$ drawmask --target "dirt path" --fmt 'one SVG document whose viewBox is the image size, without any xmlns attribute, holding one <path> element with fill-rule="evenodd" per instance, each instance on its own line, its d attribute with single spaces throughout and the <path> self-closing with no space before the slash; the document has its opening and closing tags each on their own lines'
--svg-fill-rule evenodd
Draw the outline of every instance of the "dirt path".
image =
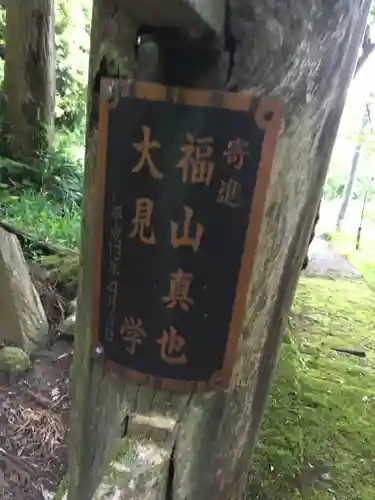
<svg viewBox="0 0 375 500">
<path fill-rule="evenodd" d="M 312 276 L 349 279 L 356 280 L 363 278 L 362 274 L 355 270 L 348 260 L 337 253 L 331 248 L 329 242 L 319 238 L 316 238 L 309 247 L 309 264 L 306 270 L 302 274 L 305 276 Z"/>
</svg>

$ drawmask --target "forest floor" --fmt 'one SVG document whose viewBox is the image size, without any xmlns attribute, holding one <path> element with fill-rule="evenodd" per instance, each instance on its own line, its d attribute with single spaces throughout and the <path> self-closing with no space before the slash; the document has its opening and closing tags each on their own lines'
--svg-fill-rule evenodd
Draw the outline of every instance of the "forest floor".
<svg viewBox="0 0 375 500">
<path fill-rule="evenodd" d="M 372 500 L 375 481 L 373 474 L 372 442 L 375 429 L 375 400 L 373 393 L 375 362 L 375 345 L 373 312 L 375 308 L 375 293 L 367 286 L 358 272 L 325 241 L 316 239 L 310 247 L 310 263 L 299 284 L 287 333 L 255 456 L 248 500 L 296 500 L 301 498 L 309 500 Z M 7 483 L 1 500 L 50 500 L 66 472 L 66 432 L 70 404 L 68 384 L 72 345 L 60 340 L 52 343 L 50 349 L 38 353 L 33 370 L 23 379 L 3 381 L 0 391 L 0 484 Z M 340 353 L 336 349 L 359 350 L 360 356 Z"/>
<path fill-rule="evenodd" d="M 2 500 L 50 500 L 66 472 L 66 447 L 65 440 L 70 402 L 68 393 L 69 359 L 65 354 L 68 347 L 59 341 L 49 350 L 39 354 L 34 361 L 34 366 L 31 372 L 21 379 L 0 386 L 0 496 Z"/>
<path fill-rule="evenodd" d="M 0 500 L 51 500 L 67 470 L 66 441 L 70 405 L 69 388 L 69 370 L 72 358 L 72 341 L 58 336 L 56 327 L 64 315 L 64 309 L 68 303 L 58 286 L 53 287 L 45 280 L 41 281 L 41 272 L 37 280 L 35 269 L 43 269 L 36 263 L 31 267 L 35 285 L 39 293 L 50 324 L 49 345 L 32 355 L 32 368 L 23 377 L 11 378 L 0 371 Z"/>
</svg>

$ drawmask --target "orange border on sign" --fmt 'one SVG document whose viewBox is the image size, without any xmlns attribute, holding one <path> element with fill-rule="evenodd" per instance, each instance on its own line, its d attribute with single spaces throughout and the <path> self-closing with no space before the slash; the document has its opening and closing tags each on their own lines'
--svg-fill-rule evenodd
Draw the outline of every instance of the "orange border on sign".
<svg viewBox="0 0 375 500">
<path fill-rule="evenodd" d="M 251 206 L 242 259 L 222 369 L 209 380 L 195 382 L 162 378 L 152 376 L 125 368 L 109 360 L 105 360 L 108 367 L 117 371 L 127 379 L 142 385 L 146 384 L 155 389 L 183 392 L 203 392 L 229 388 L 246 307 L 246 303 L 261 227 L 266 197 L 270 179 L 275 150 L 283 113 L 283 103 L 279 100 L 256 98 L 246 93 L 229 93 L 178 88 L 168 88 L 158 84 L 107 79 L 102 79 L 101 86 L 99 113 L 99 132 L 97 158 L 97 178 L 95 182 L 95 226 L 97 233 L 95 240 L 93 264 L 94 283 L 92 313 L 92 329 L 94 346 L 100 346 L 99 335 L 101 272 L 103 225 L 103 215 L 107 161 L 107 146 L 109 110 L 115 108 L 121 97 L 127 97 L 152 101 L 169 101 L 190 106 L 215 107 L 237 111 L 253 112 L 258 127 L 265 130 L 261 153 L 261 159 Z M 112 100 L 108 101 L 106 90 L 112 87 Z"/>
</svg>

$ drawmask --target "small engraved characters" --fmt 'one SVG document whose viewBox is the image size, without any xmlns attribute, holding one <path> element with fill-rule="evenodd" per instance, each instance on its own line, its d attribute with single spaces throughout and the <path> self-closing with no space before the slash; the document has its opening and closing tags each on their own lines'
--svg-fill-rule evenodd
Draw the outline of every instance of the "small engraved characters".
<svg viewBox="0 0 375 500">
<path fill-rule="evenodd" d="M 125 318 L 120 330 L 121 335 L 124 342 L 128 344 L 127 350 L 131 355 L 135 355 L 136 346 L 142 344 L 143 340 L 147 335 L 143 326 L 143 323 L 141 319 L 135 320 L 131 315 L 129 318 Z"/>
<path fill-rule="evenodd" d="M 110 261 L 109 268 L 109 274 L 111 275 L 112 279 L 116 279 L 120 275 L 119 271 L 118 262 L 116 261 Z"/>
<path fill-rule="evenodd" d="M 249 147 L 249 143 L 241 139 L 237 139 L 235 140 L 231 140 L 228 144 L 228 148 L 223 154 L 227 159 L 228 164 L 234 164 L 234 169 L 241 170 L 243 166 L 244 162 L 244 157 L 249 155 L 249 151 L 246 149 Z"/>
<path fill-rule="evenodd" d="M 114 311 L 115 309 L 118 292 L 118 281 L 114 278 L 113 278 L 106 287 L 108 294 L 107 304 L 111 311 Z M 113 263 L 110 263 L 110 267 L 111 265 Z"/>
<path fill-rule="evenodd" d="M 123 212 L 122 207 L 121 205 L 114 205 L 112 208 L 111 214 L 111 218 L 117 223 L 122 220 L 123 216 Z"/>
<path fill-rule="evenodd" d="M 241 184 L 234 180 L 231 178 L 227 181 L 221 181 L 221 187 L 218 194 L 217 203 L 224 204 L 231 207 L 238 207 L 240 204 L 241 188 Z"/>
<path fill-rule="evenodd" d="M 162 179 L 163 175 L 157 168 L 151 156 L 151 151 L 154 149 L 160 149 L 161 145 L 159 141 L 154 140 L 152 141 L 150 140 L 151 132 L 151 128 L 146 125 L 142 126 L 143 136 L 143 142 L 139 143 L 133 143 L 133 147 L 141 154 L 138 164 L 133 168 L 132 172 L 137 173 L 144 167 L 147 166 L 149 170 L 150 175 L 155 179 Z"/>
<path fill-rule="evenodd" d="M 105 336 L 106 340 L 110 342 L 113 341 L 114 337 L 114 333 L 113 329 L 115 325 L 115 316 L 114 311 L 111 307 L 109 303 L 108 306 L 110 309 L 109 315 L 106 322 L 105 331 Z"/>
<path fill-rule="evenodd" d="M 184 311 L 188 312 L 190 305 L 193 305 L 194 301 L 189 296 L 190 287 L 194 276 L 190 273 L 185 273 L 182 269 L 178 269 L 178 271 L 171 274 L 170 291 L 169 296 L 163 298 L 163 302 L 167 304 L 166 307 L 169 308 L 173 308 L 179 305 Z"/>
<path fill-rule="evenodd" d="M 195 139 L 193 135 L 187 132 L 187 143 L 180 148 L 184 155 L 180 161 L 176 166 L 176 168 L 181 168 L 183 172 L 182 178 L 184 183 L 188 182 L 190 177 L 192 184 L 205 183 L 208 187 L 211 182 L 214 169 L 214 164 L 211 159 L 213 152 L 213 143 L 214 141 L 212 137 L 203 137 Z"/>
<path fill-rule="evenodd" d="M 110 237 L 108 245 L 109 247 L 109 270 L 110 280 L 106 287 L 108 295 L 107 296 L 107 311 L 108 315 L 106 320 L 105 329 L 105 338 L 111 342 L 114 338 L 115 313 L 119 287 L 117 279 L 119 274 L 119 263 L 121 258 L 122 246 L 122 223 L 123 213 L 121 204 L 116 206 L 114 196 L 113 199 L 113 205 L 110 216 L 111 220 Z"/>
<path fill-rule="evenodd" d="M 186 343 L 183 337 L 177 333 L 176 328 L 170 327 L 169 331 L 164 330 L 161 338 L 157 339 L 157 343 L 161 344 L 161 358 L 169 364 L 174 365 L 182 365 L 187 363 L 187 358 L 182 351 L 185 344 Z"/>
<path fill-rule="evenodd" d="M 179 227 L 178 223 L 171 221 L 171 234 L 172 244 L 173 248 L 177 248 L 181 246 L 188 246 L 192 247 L 195 252 L 198 250 L 204 232 L 204 228 L 202 224 L 196 223 L 195 237 L 190 237 L 191 220 L 193 216 L 193 210 L 189 207 L 185 206 L 184 208 L 185 218 L 183 226 L 183 233 L 181 237 L 178 236 L 178 229 Z"/>
<path fill-rule="evenodd" d="M 143 243 L 150 245 L 154 245 L 156 241 L 155 233 L 151 226 L 151 218 L 153 211 L 154 205 L 153 201 L 147 198 L 138 198 L 136 201 L 136 213 L 134 218 L 132 221 L 134 228 L 130 235 L 127 237 L 131 238 L 135 238 L 137 235 Z"/>
<path fill-rule="evenodd" d="M 109 244 L 111 259 L 111 263 L 115 264 L 117 265 L 120 260 L 121 256 L 122 246 L 122 242 L 120 237 L 122 233 L 122 230 L 115 229 L 111 229 L 111 239 Z"/>
<path fill-rule="evenodd" d="M 114 205 L 112 208 L 111 215 L 112 225 L 110 231 L 110 238 L 109 247 L 111 263 L 116 266 L 119 261 L 121 257 L 122 242 L 121 240 L 122 230 L 123 208 L 121 205 Z"/>
</svg>

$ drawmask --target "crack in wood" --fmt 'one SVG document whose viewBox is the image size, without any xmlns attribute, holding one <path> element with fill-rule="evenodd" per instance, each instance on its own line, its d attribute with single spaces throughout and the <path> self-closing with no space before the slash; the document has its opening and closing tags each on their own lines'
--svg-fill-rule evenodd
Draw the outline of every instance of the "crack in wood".
<svg viewBox="0 0 375 500">
<path fill-rule="evenodd" d="M 166 483 L 166 491 L 165 500 L 173 500 L 174 497 L 173 492 L 173 487 L 175 472 L 175 450 L 176 444 L 175 442 L 172 448 L 168 466 L 168 469 Z"/>
<path fill-rule="evenodd" d="M 122 422 L 121 427 L 121 438 L 125 438 L 128 434 L 129 426 L 129 421 L 130 417 L 129 414 L 126 414 Z"/>
</svg>

